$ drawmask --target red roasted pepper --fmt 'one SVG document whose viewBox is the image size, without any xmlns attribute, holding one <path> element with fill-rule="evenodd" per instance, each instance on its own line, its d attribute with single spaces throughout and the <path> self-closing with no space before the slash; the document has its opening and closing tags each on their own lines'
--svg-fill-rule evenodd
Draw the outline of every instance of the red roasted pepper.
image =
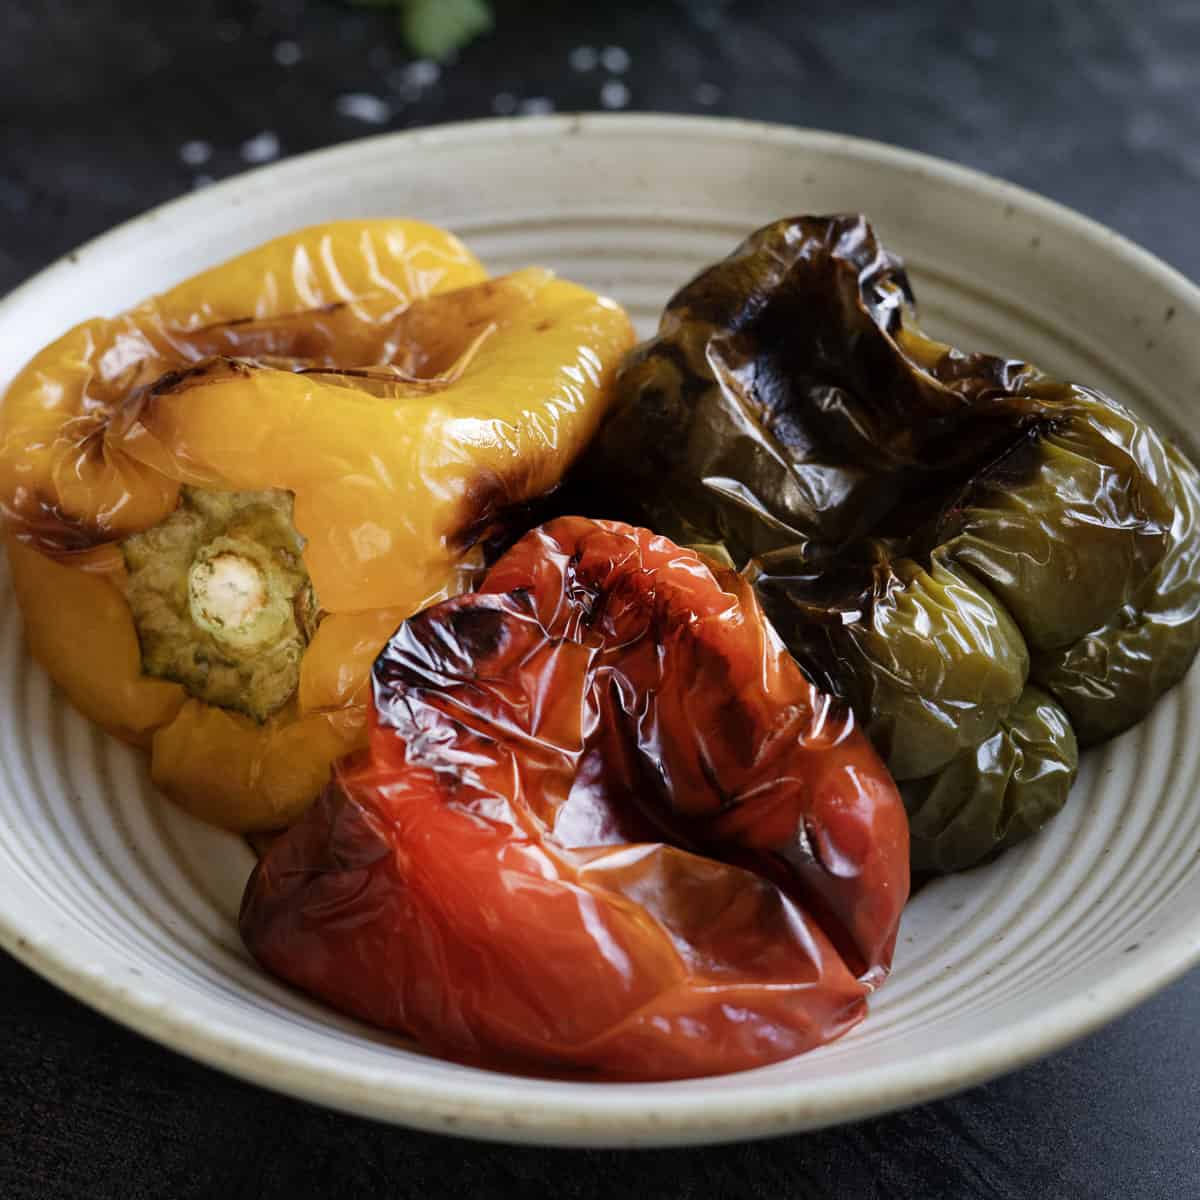
<svg viewBox="0 0 1200 1200">
<path fill-rule="evenodd" d="M 847 710 L 811 685 L 787 655 L 742 579 L 651 533 L 613 522 L 563 518 L 528 534 L 494 566 L 480 593 L 449 600 L 408 619 L 376 662 L 369 750 L 342 763 L 318 804 L 271 848 L 248 883 L 241 912 L 242 937 L 264 967 L 347 1013 L 413 1035 L 427 1048 L 466 1062 L 526 1070 L 578 1069 L 608 1078 L 665 1079 L 735 1071 L 789 1057 L 839 1035 L 863 1018 L 867 995 L 886 975 L 909 882 L 907 822 L 895 786 Z"/>
</svg>

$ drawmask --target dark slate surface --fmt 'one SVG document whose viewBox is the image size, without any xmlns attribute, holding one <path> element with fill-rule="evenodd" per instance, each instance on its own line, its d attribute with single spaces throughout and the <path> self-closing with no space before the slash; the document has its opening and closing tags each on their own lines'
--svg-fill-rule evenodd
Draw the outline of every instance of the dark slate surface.
<svg viewBox="0 0 1200 1200">
<path fill-rule="evenodd" d="M 848 131 L 941 154 L 1040 190 L 1115 226 L 1193 276 L 1200 276 L 1200 5 L 1188 0 L 1013 2 L 686 2 L 501 3 L 500 30 L 437 74 L 409 60 L 386 14 L 348 10 L 329 0 L 253 3 L 209 0 L 4 0 L 0 5 L 0 292 L 76 244 L 147 207 L 262 160 L 378 131 L 520 109 L 617 107 L 731 114 Z M 480 1146 L 377 1126 L 270 1095 L 200 1067 L 106 1022 L 0 954 L 0 1196 L 175 1197 L 554 1195 L 901 1197 L 1188 1197 L 1200 1194 L 1200 973 L 1194 973 L 1116 1024 L 1042 1063 L 951 1100 L 851 1127 L 764 1143 L 691 1151 L 574 1152 Z M 586 71 L 580 46 L 626 50 Z"/>
</svg>

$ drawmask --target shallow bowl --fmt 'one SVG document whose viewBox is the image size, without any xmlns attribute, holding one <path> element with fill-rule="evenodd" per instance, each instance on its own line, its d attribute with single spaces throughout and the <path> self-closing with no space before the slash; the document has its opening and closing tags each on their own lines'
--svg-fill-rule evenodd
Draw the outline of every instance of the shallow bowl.
<svg viewBox="0 0 1200 1200">
<path fill-rule="evenodd" d="M 930 1099 L 1014 1068 L 1096 1028 L 1167 983 L 1200 958 L 1200 673 L 1195 672 L 1134 731 L 1085 756 L 1070 805 L 1041 835 L 987 867 L 925 887 L 905 911 L 892 978 L 874 1000 L 868 1020 L 841 1041 L 789 1062 L 734 1076 L 661 1084 L 583 1084 L 513 1077 L 445 1063 L 322 1009 L 263 975 L 240 944 L 234 916 L 253 857 L 243 842 L 194 823 L 156 797 L 141 759 L 76 716 L 25 654 L 7 567 L 0 567 L 0 945 L 90 1005 L 172 1048 L 254 1082 L 334 1107 L 428 1129 L 519 1141 L 599 1145 L 712 1142 L 812 1128 Z M 157 209 L 68 255 L 0 303 L 0 387 L 36 349 L 81 318 L 114 313 L 196 271 L 290 228 L 334 217 L 408 215 L 447 225 L 465 238 L 495 272 L 539 262 L 618 298 L 648 333 L 665 299 L 699 267 L 725 254 L 752 228 L 783 214 L 861 209 L 909 263 L 927 326 L 959 345 L 1009 353 L 1106 390 L 1176 435 L 1195 424 L 1200 376 L 1200 290 L 1148 254 L 1085 218 L 1010 185 L 924 156 L 829 134 L 729 121 L 622 115 L 471 123 L 373 138 L 263 169 Z"/>
</svg>

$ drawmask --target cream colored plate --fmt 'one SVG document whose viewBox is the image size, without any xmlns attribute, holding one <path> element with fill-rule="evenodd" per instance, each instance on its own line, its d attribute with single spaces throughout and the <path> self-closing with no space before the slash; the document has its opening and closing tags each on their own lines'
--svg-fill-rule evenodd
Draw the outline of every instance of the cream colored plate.
<svg viewBox="0 0 1200 1200">
<path fill-rule="evenodd" d="M 24 655 L 7 569 L 0 563 L 0 944 L 93 1007 L 182 1052 L 264 1085 L 347 1110 L 436 1130 L 527 1141 L 609 1145 L 698 1142 L 779 1133 L 856 1118 L 960 1089 L 1048 1052 L 1125 1010 L 1200 959 L 1200 806 L 1197 802 L 1199 672 L 1163 701 L 1146 724 L 1086 757 L 1070 805 L 1043 835 L 986 868 L 928 886 L 906 911 L 893 973 L 865 1024 L 841 1041 L 793 1061 L 743 1075 L 673 1084 L 570 1084 L 486 1073 L 438 1061 L 324 1011 L 261 974 L 242 949 L 233 920 L 252 857 L 240 842 L 194 824 L 156 799 L 140 760 L 71 713 Z M 0 303 L 0 381 L 7 381 L 28 355 L 79 318 L 112 313 L 206 266 L 289 228 L 329 218 L 388 214 L 423 217 L 458 231 L 496 272 L 539 262 L 619 298 L 647 333 L 671 291 L 765 220 L 802 211 L 864 210 L 910 263 L 927 324 L 956 343 L 1017 354 L 1105 389 L 1174 430 L 1194 425 L 1200 369 L 1200 291 L 1161 263 L 1097 225 L 1024 191 L 928 158 L 842 137 L 744 123 L 660 117 L 591 116 L 467 124 L 370 139 L 255 172 L 149 213 L 68 256 Z"/>
</svg>

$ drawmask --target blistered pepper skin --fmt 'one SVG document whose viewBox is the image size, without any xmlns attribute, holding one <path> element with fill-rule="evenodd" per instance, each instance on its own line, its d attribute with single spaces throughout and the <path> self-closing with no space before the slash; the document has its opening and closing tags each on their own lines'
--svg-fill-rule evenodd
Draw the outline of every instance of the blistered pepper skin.
<svg viewBox="0 0 1200 1200">
<path fill-rule="evenodd" d="M 1065 805 L 1078 765 L 1077 742 L 1065 711 L 1050 697 L 1031 684 L 989 737 L 963 751 L 938 774 L 908 784 L 903 791 L 910 818 L 910 848 L 913 870 L 921 872 L 947 873 L 973 867 L 1040 830 Z"/>
<path fill-rule="evenodd" d="M 272 241 L 194 277 L 116 318 L 85 321 L 39 352 L 12 382 L 0 411 L 0 507 L 19 539 L 59 556 L 154 526 L 175 508 L 181 479 L 153 469 L 130 451 L 126 413 L 172 374 L 212 357 L 260 358 L 266 355 L 367 362 L 378 349 L 382 324 L 428 294 L 484 281 L 487 273 L 461 242 L 439 229 L 409 221 L 347 221 L 312 227 Z M 261 425 L 243 411 L 228 432 L 230 442 L 262 440 Z"/>
<path fill-rule="evenodd" d="M 480 544 L 506 521 L 506 512 L 551 488 L 597 427 L 616 365 L 633 334 L 617 306 L 537 268 L 494 280 L 453 235 L 415 221 L 364 221 L 316 226 L 266 244 L 122 315 L 86 322 L 40 353 L 13 382 L 0 409 L 0 511 L 14 544 L 13 568 L 34 651 L 71 699 L 112 733 L 151 747 L 155 782 L 191 812 L 231 829 L 250 830 L 285 826 L 319 793 L 332 759 L 364 742 L 369 662 L 397 624 L 416 609 L 462 591 L 481 561 Z M 185 488 L 242 494 L 287 492 L 321 621 L 301 663 L 294 698 L 264 721 L 208 705 L 171 682 L 137 679 L 128 648 L 138 643 L 118 547 L 177 512 Z M 86 647 L 99 639 L 121 648 L 121 686 L 105 684 L 114 650 L 96 657 Z M 88 635 L 82 643 L 56 625 L 57 600 Z"/>
<path fill-rule="evenodd" d="M 1029 682 L 1049 691 L 1068 713 L 1083 745 L 1114 735 L 1139 720 L 1188 667 L 1200 643 L 1200 522 L 1197 468 L 1145 423 L 1093 388 L 1057 381 L 1023 362 L 957 350 L 924 335 L 914 323 L 913 295 L 901 262 L 883 248 L 862 216 L 788 218 L 765 227 L 680 290 L 664 310 L 658 334 L 635 351 L 622 371 L 614 408 L 586 462 L 596 492 L 629 497 L 633 515 L 681 542 L 719 545 L 751 578 L 770 617 L 811 677 L 853 703 L 895 776 L 963 800 L 980 836 L 954 837 L 961 850 L 929 857 L 959 867 L 1013 840 L 1040 825 L 1074 774 L 1075 737 L 1065 720 L 1046 720 L 1021 749 L 1023 768 L 1032 778 L 1041 754 L 1052 788 L 1008 788 L 963 764 L 1004 730 Z M 936 805 L 925 806 L 923 839 L 937 841 Z M 1031 798 L 1028 819 L 1014 819 L 1003 807 Z M 935 777 L 953 768 L 954 780 L 938 791 Z"/>
<path fill-rule="evenodd" d="M 669 1079 L 746 1069 L 790 1056 L 839 1035 L 863 1017 L 867 995 L 886 975 L 908 886 L 907 821 L 895 787 L 849 713 L 809 684 L 771 631 L 744 580 L 655 535 L 614 522 L 564 518 L 529 533 L 492 568 L 479 594 L 450 600 L 407 620 L 375 663 L 370 750 L 342 763 L 320 802 L 270 849 L 247 884 L 240 921 L 245 944 L 266 968 L 349 1014 L 412 1035 L 435 1052 L 479 1065 L 622 1079 Z"/>
<path fill-rule="evenodd" d="M 1081 745 L 1092 745 L 1123 732 L 1186 674 L 1195 656 L 1200 626 L 1200 536 L 1200 477 L 1179 450 L 1167 447 L 1176 505 L 1171 547 L 1136 595 L 1101 625 L 1075 642 L 1035 656 L 1034 676 L 1064 706 Z"/>
<path fill-rule="evenodd" d="M 811 551 L 787 548 L 755 558 L 747 571 L 771 620 L 791 647 L 815 672 L 826 670 L 867 721 L 866 730 L 898 781 L 928 777 L 942 770 L 957 755 L 990 735 L 1023 691 L 1029 674 L 1029 653 L 1015 622 L 991 593 L 960 567 L 935 555 L 927 570 L 911 559 L 894 557 L 884 544 L 865 546 L 872 559 L 870 586 L 859 607 L 861 617 L 848 620 L 830 619 L 828 596 L 821 596 L 827 577 Z"/>
</svg>

